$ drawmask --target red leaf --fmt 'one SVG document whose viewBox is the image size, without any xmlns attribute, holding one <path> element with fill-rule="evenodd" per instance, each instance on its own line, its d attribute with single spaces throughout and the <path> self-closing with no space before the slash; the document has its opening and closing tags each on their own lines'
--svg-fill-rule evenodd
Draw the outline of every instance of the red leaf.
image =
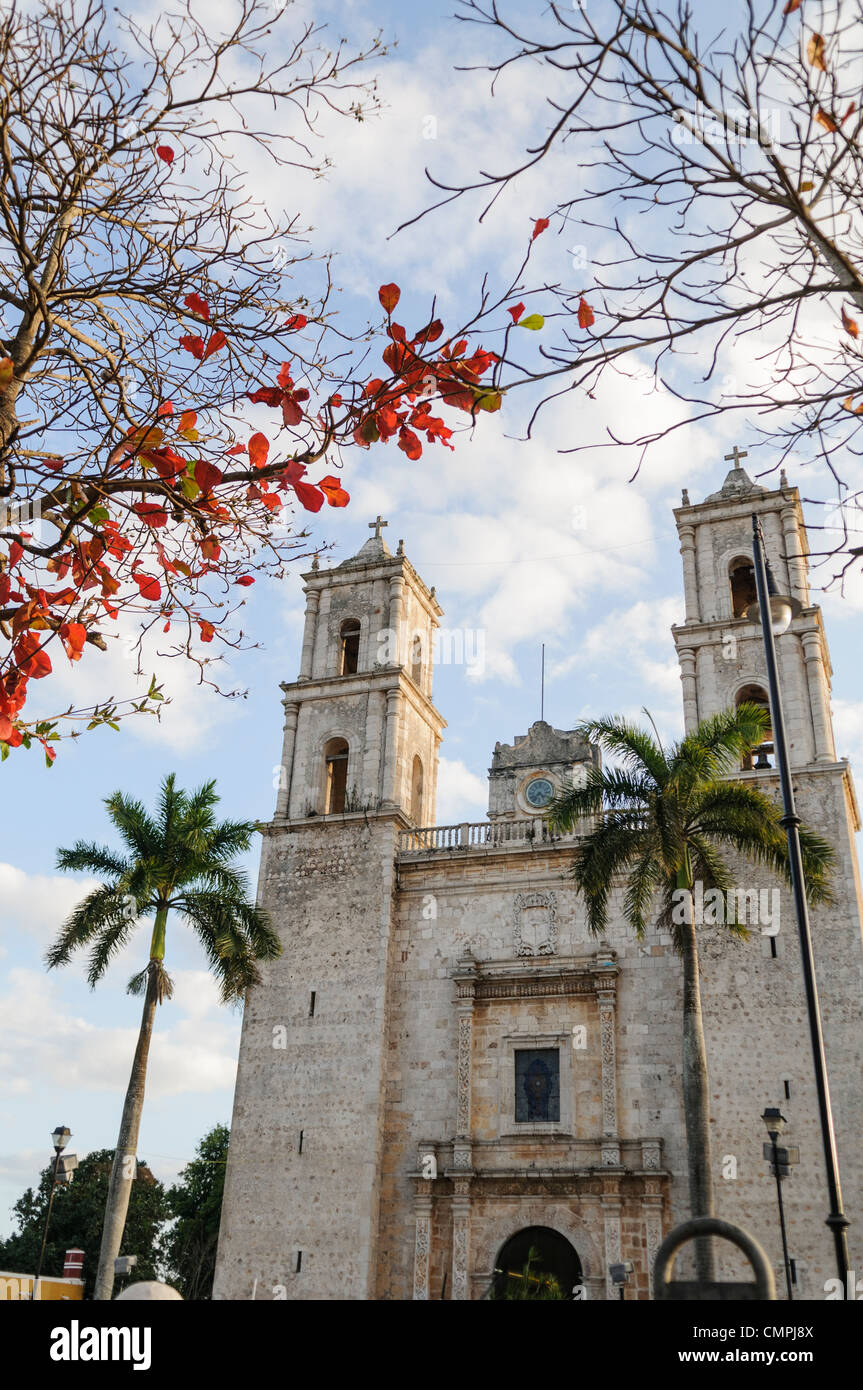
<svg viewBox="0 0 863 1390">
<path fill-rule="evenodd" d="M 422 445 L 418 436 L 411 430 L 403 425 L 399 433 L 398 447 L 405 452 L 408 457 L 412 460 L 418 459 L 422 453 Z"/>
<path fill-rule="evenodd" d="M 317 485 L 326 495 L 329 505 L 336 507 L 346 506 L 349 502 L 350 496 L 342 487 L 338 478 L 330 475 L 321 480 Z"/>
<path fill-rule="evenodd" d="M 253 466 L 260 469 L 266 467 L 269 449 L 269 440 L 261 433 L 255 433 L 249 441 L 248 446 L 249 459 Z"/>
<path fill-rule="evenodd" d="M 390 283 L 380 287 L 379 292 L 379 299 L 382 306 L 388 314 L 392 313 L 400 299 L 400 289 L 396 284 Z"/>
<path fill-rule="evenodd" d="M 219 542 L 212 536 L 206 536 L 201 539 L 200 543 L 202 554 L 207 561 L 218 559 L 221 549 Z"/>
<path fill-rule="evenodd" d="M 23 632 L 17 644 L 13 649 L 13 656 L 21 673 L 28 678 L 40 679 L 51 673 L 52 667 L 50 659 L 45 651 L 40 648 L 38 633 L 28 631 Z"/>
<path fill-rule="evenodd" d="M 308 321 L 305 315 L 301 314 L 295 314 L 285 321 L 284 327 L 291 331 L 298 331 L 305 327 Z"/>
<path fill-rule="evenodd" d="M 172 402 L 166 401 L 159 406 L 157 412 L 157 417 L 165 416 L 169 416 L 173 414 L 174 407 Z"/>
<path fill-rule="evenodd" d="M 539 218 L 535 223 L 532 235 L 531 240 L 535 239 L 547 229 L 550 223 L 548 218 Z"/>
<path fill-rule="evenodd" d="M 187 334 L 180 337 L 179 342 L 179 346 L 190 353 L 198 360 L 203 360 L 204 354 L 204 345 L 202 337 L 196 334 Z"/>
<path fill-rule="evenodd" d="M 594 324 L 595 318 L 593 311 L 582 296 L 579 301 L 578 316 L 578 323 L 580 328 L 585 329 L 590 327 Z"/>
<path fill-rule="evenodd" d="M 184 305 L 197 314 L 206 321 L 209 321 L 210 313 L 210 307 L 207 301 L 193 291 L 184 298 Z"/>
<path fill-rule="evenodd" d="M 161 586 L 157 578 L 140 573 L 135 573 L 133 577 L 143 598 L 151 600 L 158 600 L 161 595 Z"/>
<path fill-rule="evenodd" d="M 247 393 L 247 398 L 253 403 L 262 403 L 272 407 L 278 407 L 282 402 L 284 393 L 280 387 L 276 386 L 263 386 L 258 388 L 252 393 Z"/>
<path fill-rule="evenodd" d="M 249 575 L 245 575 L 240 577 L 234 582 L 238 585 L 246 587 L 255 583 L 254 577 Z"/>
<path fill-rule="evenodd" d="M 324 494 L 316 486 L 303 482 L 295 482 L 294 487 L 297 497 L 305 509 L 314 512 L 319 511 L 324 501 Z"/>
<path fill-rule="evenodd" d="M 226 335 L 220 329 L 213 333 L 208 342 L 205 350 L 203 356 L 205 360 L 220 350 L 227 342 Z"/>
<path fill-rule="evenodd" d="M 8 743 L 13 733 L 13 725 L 11 720 L 4 714 L 0 714 L 0 742 Z"/>
<path fill-rule="evenodd" d="M 23 548 L 19 542 L 13 540 L 10 544 L 8 557 L 10 568 L 17 565 L 23 553 Z"/>
<path fill-rule="evenodd" d="M 181 415 L 177 423 L 177 428 L 180 432 L 192 429 L 195 427 L 197 420 L 197 413 L 193 410 L 186 410 Z"/>
<path fill-rule="evenodd" d="M 204 494 L 211 492 L 222 481 L 222 473 L 218 468 L 204 460 L 200 460 L 195 464 L 194 473 L 194 480 Z"/>
<path fill-rule="evenodd" d="M 857 339 L 859 332 L 858 325 L 856 321 L 849 316 L 843 305 L 841 312 L 842 322 L 845 330 L 851 337 Z"/>
<path fill-rule="evenodd" d="M 149 526 L 153 528 L 159 528 L 167 525 L 167 512 L 161 504 L 149 502 L 139 502 L 133 505 L 133 511 Z"/>
<path fill-rule="evenodd" d="M 207 620 L 198 620 L 200 629 L 201 641 L 207 643 L 212 641 L 215 629 L 213 624 Z"/>
<path fill-rule="evenodd" d="M 226 456 L 240 455 L 246 453 L 246 446 L 242 444 L 236 444 L 226 451 Z"/>
<path fill-rule="evenodd" d="M 175 157 L 174 150 L 168 146 L 156 146 L 156 153 L 159 159 L 170 165 L 173 161 Z"/>
<path fill-rule="evenodd" d="M 420 344 L 424 345 L 437 340 L 443 332 L 443 323 L 438 319 L 433 319 L 426 327 L 419 331 L 412 341 L 415 344 Z"/>
<path fill-rule="evenodd" d="M 802 5 L 802 0 L 788 0 L 783 10 L 783 14 L 787 15 L 797 10 Z"/>
<path fill-rule="evenodd" d="M 514 306 L 510 306 L 507 311 L 512 317 L 514 324 L 518 324 L 525 310 L 525 305 L 521 302 Z"/>
<path fill-rule="evenodd" d="M 286 392 L 282 404 L 282 412 L 285 425 L 290 427 L 299 425 L 303 417 L 303 411 L 297 400 L 296 394 L 292 392 Z"/>
<path fill-rule="evenodd" d="M 86 627 L 79 623 L 69 623 L 62 626 L 60 630 L 60 634 L 70 660 L 74 662 L 80 660 L 86 641 Z"/>
<path fill-rule="evenodd" d="M 286 390 L 292 388 L 294 383 L 291 374 L 291 363 L 285 360 L 281 365 L 276 379 L 278 386 Z"/>
</svg>

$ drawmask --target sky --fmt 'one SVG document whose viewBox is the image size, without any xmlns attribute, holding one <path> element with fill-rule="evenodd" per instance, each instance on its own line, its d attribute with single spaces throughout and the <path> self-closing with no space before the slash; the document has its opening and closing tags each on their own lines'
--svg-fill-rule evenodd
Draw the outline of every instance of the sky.
<svg viewBox="0 0 863 1390">
<path fill-rule="evenodd" d="M 746 426 L 694 426 L 674 434 L 632 482 L 634 459 L 624 448 L 563 454 L 559 451 L 634 418 L 661 424 L 674 409 L 643 380 L 608 379 L 592 401 L 573 395 L 543 414 L 529 442 L 524 437 L 531 399 L 512 400 L 448 452 L 436 446 L 414 464 L 393 446 L 349 453 L 343 475 L 351 506 L 308 517 L 314 539 L 336 563 L 357 551 L 380 512 L 391 549 L 403 538 L 407 556 L 445 608 L 444 627 L 481 635 L 482 662 L 438 666 L 434 700 L 447 722 L 439 779 L 438 822 L 482 820 L 487 806 L 487 773 L 495 741 L 510 742 L 540 717 L 540 652 L 546 646 L 545 718 L 563 730 L 587 716 L 650 710 L 664 736 L 682 733 L 680 685 L 670 627 L 683 617 L 680 562 L 672 512 L 686 486 L 694 503 L 721 485 L 732 444 L 747 448 Z M 50 1131 L 68 1124 L 74 1152 L 114 1146 L 141 1006 L 124 992 L 126 982 L 146 961 L 146 925 L 93 992 L 85 984 L 82 961 L 48 974 L 43 955 L 63 919 L 91 885 L 84 878 L 56 873 L 56 850 L 80 838 L 112 842 L 103 799 L 118 787 L 149 803 L 168 771 L 189 788 L 216 776 L 224 816 L 266 820 L 272 815 L 282 732 L 279 682 L 298 675 L 304 599 L 297 565 L 285 581 L 256 583 L 243 622 L 260 646 L 234 658 L 225 683 L 249 691 L 232 702 L 196 684 L 195 669 L 151 655 L 143 668 L 164 678 L 172 700 L 161 721 L 139 718 L 63 746 L 50 773 L 36 754 L 12 756 L 2 767 L 3 834 L 0 866 L 0 1235 L 12 1231 L 11 1205 L 51 1158 Z M 404 321 L 423 324 L 433 296 L 443 319 L 456 320 L 488 267 L 502 282 L 521 257 L 533 223 L 553 205 L 566 160 L 544 166 L 480 225 L 469 202 L 457 204 L 394 236 L 395 228 L 431 201 L 424 166 L 447 178 L 492 163 L 499 167 L 531 141 L 540 112 L 528 70 L 516 74 L 492 111 L 486 75 L 454 70 L 481 57 L 484 35 L 452 22 L 452 4 L 432 0 L 421 8 L 363 0 L 313 12 L 358 42 L 380 29 L 399 41 L 378 67 L 382 113 L 363 123 L 333 120 L 323 133 L 333 167 L 326 180 L 270 171 L 263 156 L 248 160 L 250 190 L 277 212 L 301 210 L 316 248 L 335 251 L 340 312 L 348 325 L 378 316 L 377 286 L 393 280 L 402 287 Z M 193 936 L 177 921 L 168 925 L 168 965 L 175 982 L 175 998 L 159 1010 L 138 1155 L 170 1183 L 212 1124 L 230 1120 L 240 1025 L 240 1012 L 223 1008 Z M 858 628 L 863 590 L 856 584 L 846 597 L 822 596 L 834 668 L 833 702 L 840 756 L 863 754 Z M 134 662 L 120 645 L 68 669 L 58 680 L 67 701 L 136 692 Z M 536 245 L 536 277 L 559 280 L 578 249 L 571 238 L 550 231 Z M 755 476 L 771 459 L 753 452 L 746 464 Z M 222 0 L 207 7 L 214 23 L 231 8 Z M 272 42 L 286 42 L 295 20 L 290 14 Z"/>
</svg>

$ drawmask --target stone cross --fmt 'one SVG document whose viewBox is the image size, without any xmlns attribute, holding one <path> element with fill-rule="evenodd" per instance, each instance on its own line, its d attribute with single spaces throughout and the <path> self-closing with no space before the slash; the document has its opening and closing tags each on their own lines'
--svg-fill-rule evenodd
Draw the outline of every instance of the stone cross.
<svg viewBox="0 0 863 1390">
<path fill-rule="evenodd" d="M 735 445 L 732 452 L 724 457 L 726 461 L 732 461 L 735 467 L 740 467 L 740 459 L 744 458 L 748 456 L 748 452 L 739 450 L 737 445 Z"/>
<path fill-rule="evenodd" d="M 375 529 L 375 539 L 381 539 L 381 528 L 388 526 L 388 522 L 383 520 L 379 513 L 376 520 L 368 524 L 369 529 Z"/>
</svg>

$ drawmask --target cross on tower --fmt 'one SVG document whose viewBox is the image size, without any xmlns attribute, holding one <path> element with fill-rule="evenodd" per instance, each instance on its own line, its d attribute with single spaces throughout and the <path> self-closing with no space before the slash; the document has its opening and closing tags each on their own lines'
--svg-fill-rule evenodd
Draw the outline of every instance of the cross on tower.
<svg viewBox="0 0 863 1390">
<path fill-rule="evenodd" d="M 725 456 L 724 455 L 725 461 L 732 461 L 735 467 L 740 467 L 740 460 L 748 456 L 748 451 L 740 451 L 737 445 L 735 445 L 731 453 Z"/>
<path fill-rule="evenodd" d="M 376 520 L 368 524 L 369 529 L 374 529 L 376 539 L 381 539 L 381 528 L 388 526 L 388 522 L 382 519 L 379 513 Z"/>
</svg>

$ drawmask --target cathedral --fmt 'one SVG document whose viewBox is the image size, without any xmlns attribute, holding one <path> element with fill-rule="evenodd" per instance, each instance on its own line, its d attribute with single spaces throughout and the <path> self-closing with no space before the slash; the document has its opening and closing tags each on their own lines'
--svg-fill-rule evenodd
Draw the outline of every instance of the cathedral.
<svg viewBox="0 0 863 1390">
<path fill-rule="evenodd" d="M 433 701 L 433 659 L 442 608 L 403 550 L 390 553 L 378 522 L 358 553 L 337 566 L 307 571 L 305 627 L 298 676 L 283 686 L 284 738 L 275 811 L 265 830 L 258 893 L 284 943 L 245 1005 L 214 1294 L 217 1299 L 465 1300 L 492 1297 L 529 1256 L 574 1300 L 650 1299 L 654 1255 L 665 1233 L 690 1215 L 682 1098 L 682 967 L 669 936 L 653 928 L 641 941 L 626 924 L 618 892 L 605 938 L 591 937 L 569 871 L 576 837 L 550 834 L 542 812 L 554 794 L 599 761 L 599 750 L 542 721 L 491 752 L 488 819 L 479 823 L 436 825 L 436 773 L 445 722 Z M 754 485 L 736 459 L 720 490 L 677 509 L 686 617 L 672 632 L 680 665 L 685 729 L 745 699 L 768 703 L 761 631 L 745 614 L 753 598 L 752 515 L 759 515 L 778 589 L 798 601 L 799 612 L 777 643 L 794 783 L 801 817 L 836 847 L 834 901 L 812 911 L 813 938 L 853 1269 L 863 1269 L 863 1072 L 861 899 L 854 837 L 861 824 L 849 765 L 835 750 L 830 701 L 831 664 L 820 609 L 810 598 L 807 538 L 797 488 Z M 768 1252 L 781 1298 L 786 1282 L 774 1179 L 763 1153 L 765 1106 L 782 1109 L 794 1163 L 783 1185 L 793 1298 L 823 1299 L 835 1265 L 795 915 L 790 891 L 764 870 L 740 865 L 739 883 L 779 891 L 779 911 L 742 941 L 708 922 L 699 928 L 717 1214 L 749 1231 Z M 736 775 L 779 797 L 772 745 L 766 742 Z M 742 1277 L 731 1246 L 722 1246 L 719 1275 Z"/>
</svg>

